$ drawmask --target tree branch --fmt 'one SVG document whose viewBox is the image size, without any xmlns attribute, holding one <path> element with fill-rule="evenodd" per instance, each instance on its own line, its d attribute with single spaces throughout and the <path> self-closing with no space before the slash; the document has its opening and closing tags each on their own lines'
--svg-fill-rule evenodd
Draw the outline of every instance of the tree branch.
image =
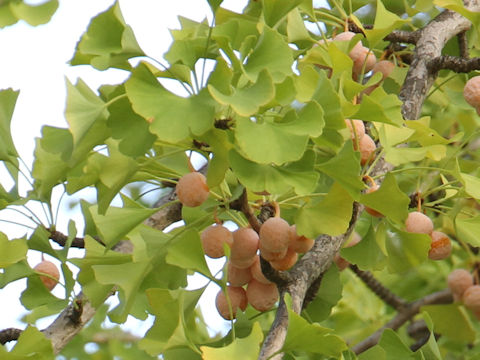
<svg viewBox="0 0 480 360">
<path fill-rule="evenodd" d="M 427 66 L 431 72 L 435 72 L 436 73 L 442 69 L 447 69 L 453 71 L 457 73 L 466 73 L 470 72 L 474 70 L 480 70 L 480 58 L 478 57 L 469 59 L 448 55 L 444 55 L 432 59 L 428 61 Z"/>
<path fill-rule="evenodd" d="M 396 316 L 373 334 L 366 339 L 351 348 L 357 355 L 363 352 L 377 344 L 384 330 L 388 328 L 396 330 L 402 326 L 406 322 L 415 316 L 419 312 L 421 307 L 425 305 L 436 304 L 445 304 L 450 303 L 454 300 L 449 289 L 430 294 L 420 299 L 409 304 L 400 310 Z"/>
<path fill-rule="evenodd" d="M 371 272 L 367 271 L 363 271 L 359 269 L 357 265 L 350 264 L 350 268 L 370 289 L 381 299 L 386 303 L 398 311 L 401 311 L 408 303 L 403 299 L 393 293 L 376 279 Z"/>
<path fill-rule="evenodd" d="M 8 342 L 18 340 L 18 339 L 21 334 L 23 330 L 15 328 L 6 328 L 8 329 L 1 330 L 0 333 L 0 344 L 3 345 L 7 343 Z"/>
<path fill-rule="evenodd" d="M 441 52 L 447 41 L 460 33 L 469 29 L 471 25 L 470 21 L 461 15 L 450 10 L 446 10 L 429 23 L 426 27 L 422 29 L 415 48 L 414 57 L 409 69 L 404 83 L 400 92 L 400 98 L 403 102 L 402 111 L 404 118 L 412 120 L 417 119 L 421 116 L 421 111 L 423 103 L 438 74 L 438 71 L 431 71 L 429 64 L 430 59 L 434 59 L 441 56 Z M 465 0 L 465 9 L 476 12 L 480 11 L 479 0 Z"/>
</svg>

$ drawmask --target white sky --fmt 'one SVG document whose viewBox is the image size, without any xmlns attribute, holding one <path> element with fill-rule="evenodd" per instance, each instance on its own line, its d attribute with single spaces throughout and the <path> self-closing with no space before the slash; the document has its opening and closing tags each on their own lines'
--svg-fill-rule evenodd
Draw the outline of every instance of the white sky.
<svg viewBox="0 0 480 360">
<path fill-rule="evenodd" d="M 67 64 L 73 55 L 76 43 L 86 29 L 91 18 L 113 5 L 114 0 L 88 0 L 78 1 L 60 0 L 60 6 L 50 23 L 36 27 L 32 27 L 23 22 L 0 30 L 0 89 L 12 88 L 21 91 L 12 121 L 12 132 L 18 152 L 30 167 L 33 161 L 34 139 L 39 136 L 43 125 L 62 127 L 67 126 L 64 116 L 66 90 L 65 77 L 75 83 L 80 77 L 95 91 L 101 84 L 114 84 L 122 82 L 130 73 L 120 70 L 97 71 L 88 66 L 71 67 Z M 180 28 L 176 17 L 180 15 L 199 21 L 207 16 L 211 19 L 210 10 L 205 0 L 176 0 L 170 1 L 148 0 L 120 0 L 120 4 L 125 20 L 133 29 L 138 41 L 144 52 L 157 59 L 161 59 L 171 43 L 169 28 Z M 10 327 L 26 327 L 18 320 L 26 313 L 19 300 L 20 293 L 25 289 L 25 281 L 21 280 L 0 289 L 0 330 Z M 218 316 L 214 307 L 214 297 L 217 291 L 213 286 L 202 299 L 203 307 L 211 310 L 206 316 L 213 330 L 220 331 L 226 322 Z M 125 326 L 137 333 L 143 333 L 150 327 L 150 321 L 142 323 L 130 318 Z M 22 237 L 25 233 L 25 228 L 10 226 L 1 223 L 1 230 L 11 237 Z M 247 0 L 225 0 L 223 6 L 239 12 L 246 4 Z M 66 214 L 59 225 L 59 230 L 66 232 L 66 225 L 72 214 Z M 40 254 L 29 255 L 29 261 L 32 265 L 40 262 Z M 37 323 L 40 329 L 47 326 L 51 319 Z M 58 296 L 62 296 L 63 289 L 55 289 Z M 1 181 L 6 187 L 10 186 L 3 177 Z"/>
</svg>

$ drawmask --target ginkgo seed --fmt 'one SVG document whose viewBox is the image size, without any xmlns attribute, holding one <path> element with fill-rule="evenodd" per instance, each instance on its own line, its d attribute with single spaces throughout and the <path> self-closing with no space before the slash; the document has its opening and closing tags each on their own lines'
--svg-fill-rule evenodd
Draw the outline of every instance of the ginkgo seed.
<svg viewBox="0 0 480 360">
<path fill-rule="evenodd" d="M 199 206 L 206 201 L 209 195 L 209 189 L 207 185 L 206 178 L 204 175 L 198 172 L 190 172 L 181 177 L 178 182 L 176 186 L 176 193 L 179 200 L 184 206 L 193 207 Z"/>
</svg>

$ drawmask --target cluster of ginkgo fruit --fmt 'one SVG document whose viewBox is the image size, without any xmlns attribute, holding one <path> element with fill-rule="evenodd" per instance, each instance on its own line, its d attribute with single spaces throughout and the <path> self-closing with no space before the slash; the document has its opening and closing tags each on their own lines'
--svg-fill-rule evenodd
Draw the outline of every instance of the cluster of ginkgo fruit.
<svg viewBox="0 0 480 360">
<path fill-rule="evenodd" d="M 276 285 L 266 278 L 262 272 L 260 254 L 275 270 L 284 271 L 290 269 L 298 259 L 298 254 L 307 252 L 313 246 L 314 240 L 297 235 L 295 225 L 291 226 L 283 219 L 279 217 L 271 217 L 262 224 L 259 233 L 248 227 L 242 227 L 232 232 L 221 224 L 215 224 L 208 227 L 201 233 L 201 241 L 205 255 L 211 258 L 219 258 L 225 256 L 225 246 L 229 247 L 230 255 L 227 261 L 224 275 L 228 284 L 225 291 L 220 289 L 216 298 L 216 306 L 219 313 L 223 318 L 230 320 L 236 317 L 237 309 L 244 311 L 248 303 L 255 309 L 262 312 L 269 310 L 274 306 L 278 299 L 278 291 Z"/>
<path fill-rule="evenodd" d="M 289 269 L 298 261 L 298 254 L 306 253 L 314 244 L 313 240 L 297 234 L 295 225 L 290 226 L 288 222 L 277 216 L 268 219 L 262 224 L 258 233 L 250 227 L 241 227 L 232 232 L 220 223 L 214 224 L 204 229 L 201 234 L 201 242 L 205 255 L 211 258 L 220 258 L 225 256 L 225 247 L 229 248 L 230 255 L 227 261 L 225 274 L 227 285 L 225 289 L 219 291 L 216 298 L 216 304 L 218 311 L 223 318 L 231 320 L 235 318 L 238 309 L 244 311 L 248 303 L 258 311 L 266 311 L 271 309 L 278 300 L 278 290 L 275 284 L 266 278 L 262 272 L 260 256 L 270 264 L 275 270 L 284 271 Z M 180 178 L 176 187 L 177 197 L 183 205 L 191 207 L 200 206 L 208 197 L 209 191 L 204 174 L 197 172 L 190 172 Z"/>
<path fill-rule="evenodd" d="M 465 269 L 455 269 L 447 276 L 447 284 L 453 295 L 455 301 L 463 302 L 466 307 L 472 311 L 476 318 L 480 320 L 480 286 L 478 281 L 478 277 L 476 278 L 468 271 Z"/>
</svg>

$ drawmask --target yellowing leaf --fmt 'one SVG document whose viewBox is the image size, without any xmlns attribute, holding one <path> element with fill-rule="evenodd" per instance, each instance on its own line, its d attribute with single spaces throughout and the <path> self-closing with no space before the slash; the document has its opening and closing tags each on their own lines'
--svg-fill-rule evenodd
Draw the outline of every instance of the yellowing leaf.
<svg viewBox="0 0 480 360">
<path fill-rule="evenodd" d="M 202 360 L 222 360 L 231 359 L 254 360 L 258 358 L 260 348 L 260 344 L 263 340 L 263 333 L 258 322 L 254 322 L 252 330 L 249 336 L 242 338 L 237 338 L 230 344 L 224 347 L 218 348 L 209 347 L 205 346 L 201 346 L 202 356 Z"/>
</svg>

